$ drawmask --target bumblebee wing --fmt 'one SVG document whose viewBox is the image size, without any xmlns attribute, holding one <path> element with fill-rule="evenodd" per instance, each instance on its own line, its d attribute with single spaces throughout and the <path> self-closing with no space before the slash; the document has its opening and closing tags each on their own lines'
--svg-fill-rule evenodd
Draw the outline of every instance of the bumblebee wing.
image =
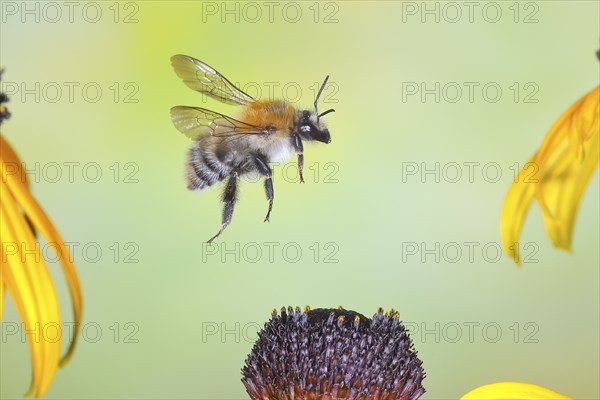
<svg viewBox="0 0 600 400">
<path fill-rule="evenodd" d="M 198 107 L 176 106 L 171 109 L 171 119 L 176 128 L 194 141 L 204 134 L 209 134 L 216 137 L 233 137 L 241 135 L 256 134 L 261 134 L 266 133 L 266 129 L 243 122 L 222 114 L 202 108 Z"/>
<path fill-rule="evenodd" d="M 230 81 L 210 66 L 195 58 L 183 55 L 176 55 L 170 58 L 172 65 L 176 73 L 184 82 L 189 87 L 194 90 L 205 94 L 226 104 L 238 104 L 243 105 L 255 100 L 230 82 Z"/>
</svg>

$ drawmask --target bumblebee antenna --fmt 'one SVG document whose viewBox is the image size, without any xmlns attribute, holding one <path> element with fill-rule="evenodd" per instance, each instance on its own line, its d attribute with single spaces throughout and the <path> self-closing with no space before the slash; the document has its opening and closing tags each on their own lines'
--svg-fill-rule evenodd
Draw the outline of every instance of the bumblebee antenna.
<svg viewBox="0 0 600 400">
<path fill-rule="evenodd" d="M 335 112 L 335 109 L 329 109 L 327 110 L 322 113 L 317 115 L 318 120 L 319 118 L 332 112 Z"/>
<path fill-rule="evenodd" d="M 321 94 L 324 89 L 324 88 L 328 81 L 329 77 L 329 75 L 327 75 L 320 88 L 316 96 L 314 103 L 315 111 L 317 114 L 317 120 L 319 117 L 317 104 Z"/>
</svg>

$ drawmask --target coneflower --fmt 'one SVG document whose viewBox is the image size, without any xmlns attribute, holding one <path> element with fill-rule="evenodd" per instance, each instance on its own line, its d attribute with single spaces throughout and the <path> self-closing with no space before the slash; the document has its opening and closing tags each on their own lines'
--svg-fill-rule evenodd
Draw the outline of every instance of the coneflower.
<svg viewBox="0 0 600 400">
<path fill-rule="evenodd" d="M 280 315 L 273 309 L 271 321 L 266 323 L 245 363 L 242 380 L 250 397 L 256 400 L 310 399 L 319 400 L 345 399 L 350 400 L 417 400 L 425 391 L 421 384 L 425 374 L 406 330 L 399 320 L 399 313 L 393 309 L 386 313 L 380 308 L 371 320 L 356 312 L 342 309 L 304 309 L 288 307 L 281 309 Z"/>
</svg>

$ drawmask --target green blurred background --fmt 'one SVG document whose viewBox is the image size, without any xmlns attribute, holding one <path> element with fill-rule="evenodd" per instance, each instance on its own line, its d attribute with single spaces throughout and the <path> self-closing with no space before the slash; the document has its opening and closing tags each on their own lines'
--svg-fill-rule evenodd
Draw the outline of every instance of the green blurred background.
<svg viewBox="0 0 600 400">
<path fill-rule="evenodd" d="M 508 380 L 537 383 L 580 399 L 599 398 L 599 184 L 597 172 L 590 182 L 578 212 L 572 255 L 553 248 L 545 235 L 538 206 L 533 206 L 520 240 L 531 260 L 518 269 L 507 256 L 497 258 L 500 207 L 517 163 L 522 164 L 534 152 L 550 125 L 570 104 L 598 84 L 599 3 L 594 1 L 478 2 L 471 9 L 463 3 L 380 1 L 265 3 L 153 1 L 56 4 L 2 1 L 1 64 L 6 67 L 3 88 L 11 94 L 12 117 L 2 130 L 32 171 L 33 191 L 73 249 L 84 293 L 84 336 L 70 365 L 58 372 L 45 398 L 75 399 L 247 399 L 240 377 L 241 367 L 272 307 L 309 304 L 314 308 L 343 306 L 371 316 L 379 306 L 398 309 L 409 328 L 427 374 L 425 399 L 456 398 L 480 384 Z M 294 165 L 275 168 L 275 206 L 269 225 L 262 222 L 267 207 L 262 185 L 245 182 L 232 224 L 212 249 L 202 244 L 218 230 L 220 219 L 219 188 L 198 194 L 186 191 L 182 170 L 189 141 L 170 123 L 169 108 L 175 105 L 198 105 L 234 115 L 238 110 L 188 90 L 171 69 L 169 57 L 181 53 L 200 58 L 256 96 L 257 90 L 296 98 L 295 88 L 301 88 L 299 104 L 310 107 L 316 83 L 331 75 L 323 107 L 335 107 L 337 112 L 327 116 L 333 143 L 306 147 L 307 184 L 294 182 Z M 9 299 L 5 307 L 1 348 L 1 398 L 20 398 L 30 382 L 30 360 L 20 332 L 9 334 L 19 319 Z M 65 322 L 72 321 L 66 288 L 58 264 L 51 262 Z M 439 103 L 433 94 L 408 96 L 403 88 L 420 86 L 423 81 L 430 89 L 440 82 Z M 439 163 L 440 179 L 421 172 Z M 474 82 L 474 98 L 469 102 L 467 82 Z M 502 95 L 493 103 L 494 87 L 501 87 Z M 462 97 L 454 103 L 456 86 L 463 88 Z M 476 243 L 471 258 L 464 243 Z M 437 248 L 439 259 L 423 250 Z M 453 183 L 457 164 L 462 177 Z M 485 98 L 481 87 L 492 87 Z M 466 165 L 474 165 L 473 180 Z"/>
</svg>

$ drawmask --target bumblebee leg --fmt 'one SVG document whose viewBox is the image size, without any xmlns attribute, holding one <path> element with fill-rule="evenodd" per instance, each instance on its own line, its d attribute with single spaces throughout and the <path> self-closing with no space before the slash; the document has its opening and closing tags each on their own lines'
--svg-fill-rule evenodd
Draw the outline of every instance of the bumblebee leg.
<svg viewBox="0 0 600 400">
<path fill-rule="evenodd" d="M 272 209 L 273 203 L 274 194 L 273 187 L 272 179 L 273 178 L 269 177 L 265 179 L 265 190 L 267 198 L 269 202 L 268 211 L 266 216 L 264 220 L 264 222 L 269 222 L 270 214 Z"/>
<path fill-rule="evenodd" d="M 302 153 L 298 154 L 298 169 L 299 173 L 300 183 L 304 183 L 303 175 L 302 170 L 303 172 L 304 158 L 304 157 Z"/>
<path fill-rule="evenodd" d="M 238 172 L 234 171 L 230 176 L 223 194 L 223 201 L 224 205 L 222 217 L 222 226 L 218 233 L 211 238 L 208 242 L 209 244 L 221 234 L 227 227 L 231 221 L 234 209 L 234 206 L 237 199 L 237 184 Z"/>
<path fill-rule="evenodd" d="M 253 159 L 255 167 L 261 175 L 265 176 L 265 191 L 268 202 L 269 202 L 267 215 L 263 221 L 268 223 L 273 204 L 274 194 L 272 178 L 272 171 L 268 164 L 267 158 L 260 154 L 255 154 Z"/>
<path fill-rule="evenodd" d="M 293 145 L 295 149 L 298 154 L 298 169 L 299 173 L 300 183 L 304 183 L 303 174 L 304 159 L 303 152 L 303 144 L 300 137 L 297 133 L 293 133 Z"/>
</svg>

